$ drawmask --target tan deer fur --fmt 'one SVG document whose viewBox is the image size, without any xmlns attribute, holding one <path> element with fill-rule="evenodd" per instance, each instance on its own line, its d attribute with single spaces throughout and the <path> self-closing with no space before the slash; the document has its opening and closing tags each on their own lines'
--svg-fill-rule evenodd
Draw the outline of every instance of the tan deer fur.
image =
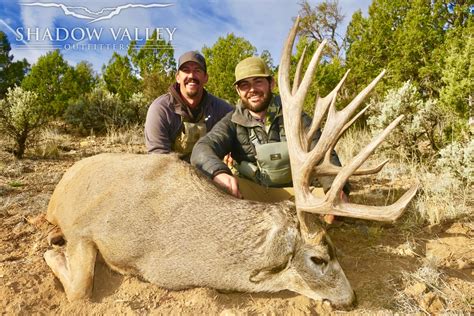
<svg viewBox="0 0 474 316">
<path fill-rule="evenodd" d="M 45 259 L 63 285 L 69 300 L 85 299 L 91 294 L 96 253 L 99 251 L 107 264 L 120 273 L 137 275 L 148 281 L 169 289 L 183 289 L 193 287 L 202 287 L 249 292 L 274 292 L 287 289 L 315 299 L 326 299 L 337 305 L 348 305 L 354 300 L 354 294 L 334 254 L 334 250 L 323 230 L 319 230 L 320 237 L 312 241 L 300 233 L 294 205 L 290 202 L 264 203 L 236 199 L 223 192 L 191 166 L 172 155 L 102 154 L 79 161 L 67 171 L 53 193 L 47 212 L 47 220 L 61 228 L 66 240 L 66 256 L 59 250 L 50 250 L 45 255 Z"/>
</svg>

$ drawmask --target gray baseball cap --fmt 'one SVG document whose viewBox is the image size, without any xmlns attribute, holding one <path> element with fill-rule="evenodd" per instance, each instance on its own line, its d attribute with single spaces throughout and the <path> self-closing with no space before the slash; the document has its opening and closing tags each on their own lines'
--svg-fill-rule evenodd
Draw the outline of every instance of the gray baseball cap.
<svg viewBox="0 0 474 316">
<path fill-rule="evenodd" d="M 178 70 L 180 69 L 183 64 L 187 62 L 192 61 L 200 65 L 201 68 L 206 72 L 207 72 L 206 62 L 205 59 L 199 52 L 195 51 L 188 51 L 180 56 L 179 58 L 178 65 Z"/>
</svg>

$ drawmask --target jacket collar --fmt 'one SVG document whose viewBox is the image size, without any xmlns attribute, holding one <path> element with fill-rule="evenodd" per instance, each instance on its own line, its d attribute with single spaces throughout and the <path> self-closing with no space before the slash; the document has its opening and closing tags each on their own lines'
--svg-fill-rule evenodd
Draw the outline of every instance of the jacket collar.
<svg viewBox="0 0 474 316">
<path fill-rule="evenodd" d="M 236 105 L 236 109 L 232 115 L 231 121 L 239 125 L 246 127 L 251 128 L 259 126 L 262 127 L 263 123 L 258 121 L 252 116 L 247 108 L 242 104 L 241 100 L 240 99 Z M 267 111 L 271 108 L 279 108 L 279 106 L 275 101 L 275 96 L 272 96 L 272 99 L 270 100 L 270 104 L 267 110 Z"/>
</svg>

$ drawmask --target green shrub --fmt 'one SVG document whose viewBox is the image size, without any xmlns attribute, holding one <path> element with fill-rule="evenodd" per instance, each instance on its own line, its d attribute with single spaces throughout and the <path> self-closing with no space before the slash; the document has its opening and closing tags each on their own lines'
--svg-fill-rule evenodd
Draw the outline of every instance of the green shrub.
<svg viewBox="0 0 474 316">
<path fill-rule="evenodd" d="M 377 102 L 372 100 L 367 123 L 373 134 L 377 135 L 396 118 L 403 114 L 404 118 L 396 129 L 392 131 L 385 141 L 383 147 L 388 148 L 393 150 L 395 154 L 406 155 L 409 157 L 421 158 L 425 156 L 433 156 L 440 146 L 442 139 L 442 133 L 440 123 L 443 118 L 443 114 L 439 109 L 435 100 L 431 100 L 423 101 L 415 86 L 408 81 L 398 89 L 389 90 L 383 101 Z"/>
<path fill-rule="evenodd" d="M 37 94 L 33 92 L 24 90 L 20 87 L 8 88 L 5 100 L 0 100 L 0 130 L 3 132 L 17 144 L 13 154 L 20 159 L 23 157 L 26 147 L 28 139 L 31 138 L 33 132 L 42 127 L 48 122 L 47 110 L 45 106 L 39 102 Z"/>
<path fill-rule="evenodd" d="M 126 101 L 122 101 L 118 95 L 107 91 L 103 88 L 98 87 L 91 92 L 80 99 L 70 104 L 67 109 L 65 115 L 65 121 L 83 132 L 88 132 L 92 130 L 95 132 L 103 132 L 109 127 L 121 127 L 137 123 L 143 123 L 146 115 L 146 107 L 147 103 L 142 93 L 136 93 L 131 96 L 130 100 Z"/>
<path fill-rule="evenodd" d="M 464 144 L 459 142 L 454 142 L 439 151 L 439 158 L 436 162 L 436 170 L 443 170 L 448 173 L 449 173 L 459 180 L 466 184 L 474 184 L 474 140 L 471 139 L 470 141 Z"/>
<path fill-rule="evenodd" d="M 139 124 L 143 125 L 145 121 L 148 108 L 150 103 L 146 97 L 141 91 L 137 93 L 133 93 L 129 100 L 123 103 L 124 113 L 127 119 L 127 125 L 134 124 Z"/>
</svg>

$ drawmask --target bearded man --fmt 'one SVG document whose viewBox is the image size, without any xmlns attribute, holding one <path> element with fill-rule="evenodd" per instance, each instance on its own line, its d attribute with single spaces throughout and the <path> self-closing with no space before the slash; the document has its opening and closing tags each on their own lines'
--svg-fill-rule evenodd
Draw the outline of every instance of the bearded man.
<svg viewBox="0 0 474 316">
<path fill-rule="evenodd" d="M 204 57 L 196 51 L 189 51 L 180 56 L 176 76 L 176 83 L 170 86 L 167 93 L 157 98 L 150 106 L 148 110 L 145 125 L 145 141 L 148 152 L 153 153 L 165 154 L 176 151 L 182 159 L 188 160 L 194 145 L 200 137 L 204 136 L 206 132 L 210 131 L 214 125 L 233 109 L 229 104 L 207 92 L 204 87 L 208 80 L 206 64 Z"/>
<path fill-rule="evenodd" d="M 234 176 L 227 164 L 223 161 L 223 157 L 231 153 L 239 176 L 245 178 L 266 188 L 271 187 L 287 187 L 292 185 L 291 171 L 284 128 L 280 97 L 273 95 L 272 91 L 275 86 L 275 82 L 266 63 L 259 57 L 250 57 L 243 60 L 236 66 L 234 85 L 240 99 L 234 111 L 228 114 L 205 136 L 196 143 L 191 156 L 191 163 L 228 192 L 241 199 L 242 194 L 239 188 L 239 178 Z M 333 179 L 327 177 L 320 177 L 319 182 L 328 190 Z M 307 129 L 311 123 L 311 118 L 303 114 L 303 124 Z M 334 164 L 341 165 L 337 156 L 334 151 L 330 157 Z M 313 148 L 321 134 L 319 130 L 312 143 L 311 148 Z M 349 194 L 349 188 L 347 184 L 344 189 L 345 195 Z M 263 191 L 266 195 L 269 190 Z M 346 195 L 341 198 L 347 199 Z"/>
</svg>

